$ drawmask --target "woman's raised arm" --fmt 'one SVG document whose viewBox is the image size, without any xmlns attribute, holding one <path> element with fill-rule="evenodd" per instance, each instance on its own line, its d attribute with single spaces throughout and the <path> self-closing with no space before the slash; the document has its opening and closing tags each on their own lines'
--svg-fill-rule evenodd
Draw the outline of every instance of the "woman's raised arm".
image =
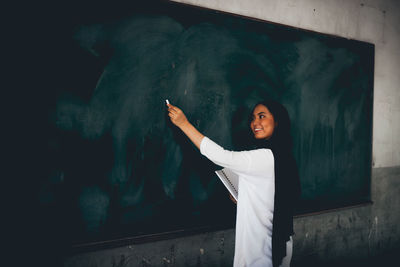
<svg viewBox="0 0 400 267">
<path fill-rule="evenodd" d="M 273 171 L 274 161 L 273 155 L 271 150 L 259 150 L 236 152 L 226 150 L 199 132 L 188 120 L 182 111 L 182 110 L 177 107 L 167 103 L 168 107 L 169 116 L 171 119 L 172 123 L 182 130 L 201 152 L 205 156 L 216 164 L 225 167 L 229 168 L 234 171 L 249 174 L 262 175 L 272 169 Z"/>
</svg>

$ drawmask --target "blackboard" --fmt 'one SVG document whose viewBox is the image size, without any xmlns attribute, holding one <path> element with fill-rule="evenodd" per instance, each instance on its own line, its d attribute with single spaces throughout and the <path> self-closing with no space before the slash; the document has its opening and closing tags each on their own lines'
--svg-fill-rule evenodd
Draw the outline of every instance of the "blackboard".
<svg viewBox="0 0 400 267">
<path fill-rule="evenodd" d="M 235 219 L 235 208 L 222 185 L 214 174 L 217 167 L 201 156 L 194 146 L 168 121 L 164 104 L 166 99 L 182 108 L 192 123 L 203 133 L 227 149 L 238 150 L 245 149 L 247 144 L 247 116 L 254 104 L 262 99 L 271 98 L 280 102 L 287 108 L 291 118 L 295 157 L 299 167 L 302 189 L 302 199 L 297 208 L 297 215 L 367 202 L 370 198 L 374 48 L 372 44 L 297 29 L 185 5 L 151 1 L 151 5 L 129 7 L 103 6 L 91 12 L 81 12 L 56 31 L 53 42 L 48 43 L 53 56 L 51 92 L 47 95 L 46 154 L 46 175 L 37 178 L 38 202 L 43 216 L 66 233 L 64 237 L 72 244 L 80 244 L 204 227 L 233 227 Z"/>
</svg>

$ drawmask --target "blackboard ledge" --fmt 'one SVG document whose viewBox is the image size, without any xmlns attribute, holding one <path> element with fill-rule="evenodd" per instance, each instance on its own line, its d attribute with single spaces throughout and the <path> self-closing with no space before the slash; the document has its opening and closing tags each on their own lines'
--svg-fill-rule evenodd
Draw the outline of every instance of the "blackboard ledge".
<svg viewBox="0 0 400 267">
<path fill-rule="evenodd" d="M 363 207 L 372 205 L 373 203 L 373 201 L 369 201 L 362 203 L 358 204 L 335 208 L 323 210 L 315 212 L 304 213 L 300 214 L 294 216 L 294 219 L 299 218 L 313 216 L 319 215 L 327 213 L 331 213 L 345 210 Z"/>
<path fill-rule="evenodd" d="M 135 236 L 124 238 L 109 240 L 86 243 L 80 244 L 76 244 L 71 246 L 68 254 L 72 255 L 81 253 L 97 251 L 99 250 L 116 248 L 120 247 L 140 244 L 154 242 L 162 241 L 164 240 L 180 238 L 193 235 L 203 234 L 211 232 L 222 231 L 231 229 L 235 229 L 233 225 L 230 226 L 226 225 L 217 225 L 219 226 L 196 227 L 196 228 L 176 230 L 172 231 L 152 234 L 148 234 Z M 369 201 L 354 205 L 350 205 L 342 207 L 323 210 L 315 212 L 312 212 L 295 215 L 294 219 L 336 212 L 351 209 L 364 207 L 372 205 L 374 201 Z"/>
<path fill-rule="evenodd" d="M 68 254 L 72 255 L 76 254 L 96 251 L 105 249 L 109 249 L 121 247 L 146 243 L 162 241 L 164 240 L 180 238 L 193 235 L 203 234 L 211 232 L 222 231 L 231 229 L 235 229 L 233 225 L 219 225 L 216 226 L 199 227 L 188 229 L 177 230 L 166 232 L 152 234 L 148 234 L 129 237 L 117 239 L 77 244 L 71 246 Z"/>
</svg>

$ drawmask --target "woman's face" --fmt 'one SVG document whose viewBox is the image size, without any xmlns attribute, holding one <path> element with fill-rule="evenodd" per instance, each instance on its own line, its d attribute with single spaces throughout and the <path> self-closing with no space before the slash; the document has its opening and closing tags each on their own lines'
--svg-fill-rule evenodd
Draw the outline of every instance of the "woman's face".
<svg viewBox="0 0 400 267">
<path fill-rule="evenodd" d="M 266 106 L 260 104 L 256 106 L 253 112 L 252 116 L 252 120 L 250 124 L 250 127 L 254 135 L 255 140 L 256 139 L 269 139 L 272 135 L 276 126 L 276 123 L 273 116 L 270 112 Z"/>
</svg>

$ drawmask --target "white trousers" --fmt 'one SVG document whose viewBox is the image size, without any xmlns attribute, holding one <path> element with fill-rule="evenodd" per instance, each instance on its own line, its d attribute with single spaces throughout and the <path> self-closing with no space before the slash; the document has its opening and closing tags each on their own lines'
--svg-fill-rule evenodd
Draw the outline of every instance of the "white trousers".
<svg viewBox="0 0 400 267">
<path fill-rule="evenodd" d="M 293 248 L 293 241 L 292 236 L 291 236 L 289 241 L 287 241 L 286 246 L 286 255 L 283 259 L 281 264 L 280 267 L 290 267 L 291 260 L 292 256 Z"/>
</svg>

